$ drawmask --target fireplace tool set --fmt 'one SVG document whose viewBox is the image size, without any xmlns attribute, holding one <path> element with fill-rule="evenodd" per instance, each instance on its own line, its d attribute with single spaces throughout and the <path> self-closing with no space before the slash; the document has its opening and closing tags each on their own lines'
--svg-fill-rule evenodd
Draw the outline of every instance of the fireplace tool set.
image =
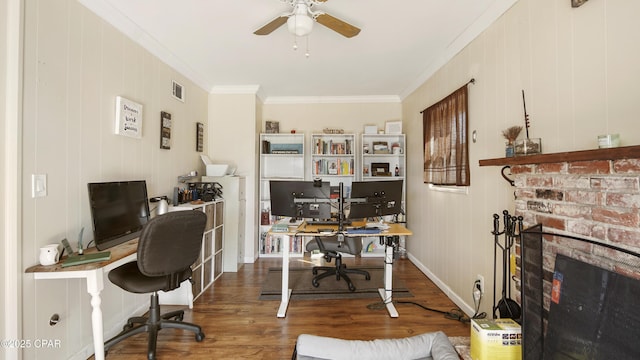
<svg viewBox="0 0 640 360">
<path fill-rule="evenodd" d="M 521 314 L 521 310 L 520 306 L 515 300 L 511 299 L 511 278 L 509 269 L 511 249 L 513 247 L 515 238 L 519 237 L 523 228 L 523 216 L 518 217 L 509 215 L 508 211 L 504 209 L 503 214 L 504 229 L 500 231 L 500 218 L 498 214 L 493 214 L 493 222 L 494 248 L 493 307 L 493 319 L 497 318 L 496 311 L 499 311 L 499 318 L 510 318 L 516 320 L 520 318 Z M 500 299 L 496 305 L 497 257 L 498 248 L 502 253 L 502 291 Z M 504 235 L 502 244 L 499 238 Z"/>
</svg>

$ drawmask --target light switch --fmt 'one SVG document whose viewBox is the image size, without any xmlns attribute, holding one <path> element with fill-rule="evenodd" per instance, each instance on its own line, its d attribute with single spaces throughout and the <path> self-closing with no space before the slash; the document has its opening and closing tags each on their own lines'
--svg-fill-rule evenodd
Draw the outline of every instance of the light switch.
<svg viewBox="0 0 640 360">
<path fill-rule="evenodd" d="M 47 174 L 32 174 L 32 198 L 43 197 L 47 196 Z"/>
</svg>

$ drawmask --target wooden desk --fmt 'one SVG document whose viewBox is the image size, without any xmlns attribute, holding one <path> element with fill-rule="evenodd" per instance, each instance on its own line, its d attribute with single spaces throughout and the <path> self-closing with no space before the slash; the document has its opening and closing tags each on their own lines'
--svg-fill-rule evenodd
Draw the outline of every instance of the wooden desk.
<svg viewBox="0 0 640 360">
<path fill-rule="evenodd" d="M 282 247 L 282 281 L 281 302 L 277 314 L 277 318 L 284 318 L 285 316 L 292 290 L 289 287 L 289 251 L 291 239 L 301 236 L 330 236 L 338 233 L 337 226 L 317 225 L 308 225 L 303 222 L 297 229 L 291 229 L 287 232 L 268 232 L 273 235 L 283 235 L 287 237 L 287 241 Z M 412 232 L 402 225 L 395 223 L 389 223 L 389 229 L 383 231 L 377 234 L 351 234 L 343 232 L 344 237 L 373 237 L 378 236 L 383 240 L 385 245 L 384 268 L 384 288 L 379 288 L 378 291 L 391 317 L 396 318 L 399 316 L 392 299 L 392 279 L 393 247 L 392 240 L 394 236 L 407 236 L 412 235 Z M 320 234 L 317 230 L 332 228 L 335 233 L 327 234 Z M 363 226 L 365 223 L 358 223 L 354 222 L 352 226 Z"/>
<path fill-rule="evenodd" d="M 107 261 L 86 264 L 62 268 L 62 263 L 60 260 L 57 264 L 46 266 L 38 265 L 30 267 L 24 271 L 27 273 L 33 273 L 35 279 L 67 279 L 78 278 L 85 279 L 87 283 L 87 292 L 91 295 L 92 315 L 92 325 L 95 359 L 98 360 L 104 360 L 103 318 L 101 308 L 101 299 L 100 294 L 104 287 L 104 274 L 117 267 L 126 263 L 136 260 L 137 252 L 138 239 L 136 238 L 120 245 L 110 248 L 111 255 L 111 259 Z M 98 251 L 94 248 L 85 250 L 85 253 L 92 253 Z"/>
</svg>

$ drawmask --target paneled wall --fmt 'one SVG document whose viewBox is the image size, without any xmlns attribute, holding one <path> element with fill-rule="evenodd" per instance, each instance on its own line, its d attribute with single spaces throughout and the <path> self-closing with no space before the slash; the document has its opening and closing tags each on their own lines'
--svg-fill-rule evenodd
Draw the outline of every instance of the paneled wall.
<svg viewBox="0 0 640 360">
<path fill-rule="evenodd" d="M 22 175 L 23 237 L 18 240 L 22 250 L 22 262 L 25 268 L 38 263 L 38 247 L 67 238 L 74 246 L 80 229 L 85 227 L 85 244 L 91 237 L 91 222 L 87 194 L 87 182 L 141 179 L 147 180 L 149 196 L 170 195 L 179 175 L 202 169 L 195 142 L 196 122 L 207 122 L 207 93 L 196 86 L 79 4 L 76 0 L 26 0 L 25 5 L 24 102 Z M 28 349 L 23 353 L 26 359 L 48 359 L 87 358 L 92 349 L 90 297 L 82 280 L 34 280 L 32 275 L 24 274 L 23 279 L 23 339 L 60 339 L 62 347 L 58 349 Z M 112 285 L 105 279 L 105 289 L 102 294 L 105 337 L 114 335 L 133 311 L 145 312 L 148 305 L 148 295 L 133 296 Z M 115 135 L 115 96 L 122 96 L 143 105 L 142 139 L 137 139 Z M 171 150 L 160 149 L 160 111 L 172 113 Z M 31 174 L 47 174 L 48 196 L 40 198 L 31 198 Z M 172 79 L 184 85 L 186 97 L 184 103 L 171 96 Z M 60 314 L 61 322 L 52 328 L 47 322 L 53 313 Z"/>
<path fill-rule="evenodd" d="M 408 135 L 408 154 L 421 154 L 423 145 L 421 135 L 422 127 L 421 111 L 461 86 L 471 78 L 477 79 L 475 85 L 469 85 L 470 132 L 477 131 L 477 143 L 470 143 L 471 185 L 467 194 L 432 191 L 422 181 L 422 157 L 408 156 L 408 225 L 415 235 L 407 241 L 408 252 L 413 260 L 465 310 L 472 312 L 472 285 L 478 273 L 485 277 L 487 289 L 491 289 L 493 269 L 492 214 L 507 209 L 514 212 L 514 190 L 500 176 L 498 167 L 478 167 L 479 159 L 504 157 L 504 141 L 500 132 L 511 125 L 524 125 L 521 89 L 525 89 L 527 106 L 531 121 L 530 136 L 542 138 L 542 151 L 546 153 L 597 148 L 597 135 L 619 132 L 623 146 L 640 144 L 637 121 L 640 105 L 636 98 L 640 91 L 640 67 L 640 24 L 634 18 L 640 11 L 640 2 L 633 0 L 611 0 L 589 1 L 578 8 L 571 8 L 569 0 L 520 0 L 508 11 L 414 92 L 403 101 L 404 126 Z M 482 309 L 490 314 L 492 298 L 484 297 Z"/>
</svg>

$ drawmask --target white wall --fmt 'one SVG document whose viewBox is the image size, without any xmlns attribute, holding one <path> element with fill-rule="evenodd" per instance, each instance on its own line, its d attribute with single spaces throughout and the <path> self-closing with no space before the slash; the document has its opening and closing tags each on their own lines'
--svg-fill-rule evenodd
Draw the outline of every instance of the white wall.
<svg viewBox="0 0 640 360">
<path fill-rule="evenodd" d="M 251 263 L 257 258 L 257 234 L 255 212 L 257 194 L 255 185 L 257 181 L 257 165 L 258 161 L 257 152 L 256 124 L 258 100 L 256 94 L 257 88 L 247 88 L 239 93 L 223 93 L 215 92 L 209 95 L 209 120 L 208 137 L 210 142 L 208 152 L 212 162 L 228 164 L 236 169 L 236 174 L 246 176 L 246 218 L 245 231 L 244 262 Z"/>
<path fill-rule="evenodd" d="M 280 132 L 288 133 L 292 130 L 305 134 L 305 164 L 311 164 L 310 148 L 311 134 L 322 133 L 324 128 L 340 129 L 349 134 L 356 134 L 357 143 L 360 147 L 360 134 L 364 133 L 364 125 L 376 125 L 380 130 L 384 130 L 386 121 L 396 121 L 402 119 L 402 107 L 400 101 L 374 102 L 367 102 L 366 99 L 343 102 L 336 99 L 327 99 L 320 102 L 310 103 L 271 103 L 267 102 L 264 106 L 262 117 L 261 131 L 264 131 L 265 121 L 279 121 Z M 308 165 L 304 175 L 311 181 L 311 170 Z"/>
<path fill-rule="evenodd" d="M 92 238 L 86 183 L 96 181 L 146 179 L 150 196 L 171 195 L 173 187 L 178 185 L 177 177 L 193 170 L 204 170 L 195 147 L 196 122 L 207 122 L 207 93 L 196 86 L 79 4 L 76 0 L 26 0 L 25 14 L 23 171 L 22 175 L 23 235 L 19 240 L 24 268 L 36 264 L 38 260 L 38 248 L 44 244 L 55 243 L 66 237 L 74 244 L 80 229 L 85 226 L 85 240 Z M 23 352 L 26 359 L 46 359 L 87 358 L 86 349 L 92 350 L 90 297 L 86 292 L 86 286 L 81 280 L 34 280 L 33 275 L 25 274 L 23 278 L 23 339 L 60 339 L 62 349 L 30 349 Z M 106 338 L 116 333 L 131 312 L 148 307 L 148 295 L 130 295 L 105 280 L 105 289 L 102 294 L 102 305 Z M 123 96 L 143 105 L 143 139 L 133 139 L 114 134 L 115 96 Z M 170 151 L 159 149 L 160 111 L 172 113 L 172 142 Z M 48 197 L 32 199 L 30 192 L 30 174 L 46 174 L 48 178 Z M 186 102 L 175 100 L 171 95 L 172 78 L 185 86 Z M 49 316 L 59 313 L 62 321 L 55 327 L 48 326 Z"/>
<path fill-rule="evenodd" d="M 500 177 L 500 167 L 478 167 L 479 159 L 504 157 L 504 141 L 500 132 L 511 125 L 524 125 L 521 92 L 523 88 L 526 93 L 527 108 L 531 121 L 530 136 L 542 138 L 543 153 L 549 153 L 597 148 L 597 135 L 609 133 L 620 133 L 622 145 L 640 145 L 637 116 L 640 111 L 640 102 L 636 99 L 640 93 L 640 24 L 635 20 L 640 11 L 640 2 L 633 0 L 612 0 L 590 1 L 579 8 L 571 9 L 569 0 L 520 0 L 508 11 L 416 91 L 403 101 L 403 113 L 408 142 L 408 162 L 408 227 L 416 234 L 407 241 L 408 250 L 414 260 L 466 310 L 470 311 L 472 285 L 477 273 L 484 275 L 489 293 L 492 289 L 493 259 L 492 215 L 506 209 L 513 212 L 513 189 Z M 468 195 L 430 191 L 423 182 L 422 171 L 422 122 L 421 111 L 459 87 L 473 77 L 477 84 L 469 86 L 470 100 L 470 131 L 478 130 L 478 143 L 470 143 L 471 183 Z M 490 314 L 492 296 L 484 298 L 482 309 Z"/>
</svg>

